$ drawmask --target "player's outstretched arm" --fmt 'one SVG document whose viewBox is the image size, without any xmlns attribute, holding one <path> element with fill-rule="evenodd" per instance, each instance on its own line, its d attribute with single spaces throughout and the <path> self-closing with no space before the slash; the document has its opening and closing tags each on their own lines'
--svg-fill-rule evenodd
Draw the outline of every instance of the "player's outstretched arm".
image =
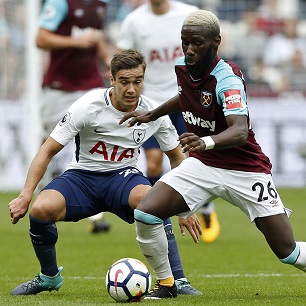
<svg viewBox="0 0 306 306">
<path fill-rule="evenodd" d="M 8 204 L 10 212 L 11 220 L 12 224 L 16 224 L 21 218 L 25 216 L 28 210 L 35 189 L 45 173 L 48 165 L 54 155 L 58 153 L 63 147 L 63 146 L 54 140 L 50 136 L 44 144 L 43 144 L 31 163 L 24 186 L 19 196 Z"/>
<path fill-rule="evenodd" d="M 155 109 L 145 113 L 137 111 L 130 112 L 123 116 L 124 117 L 120 120 L 119 124 L 121 124 L 126 121 L 129 120 L 128 125 L 128 127 L 134 126 L 135 124 L 139 125 L 143 123 L 148 123 L 146 122 L 154 121 L 163 116 L 175 112 L 180 111 L 179 100 L 179 99 L 178 95 L 174 97 L 165 102 Z"/>
</svg>

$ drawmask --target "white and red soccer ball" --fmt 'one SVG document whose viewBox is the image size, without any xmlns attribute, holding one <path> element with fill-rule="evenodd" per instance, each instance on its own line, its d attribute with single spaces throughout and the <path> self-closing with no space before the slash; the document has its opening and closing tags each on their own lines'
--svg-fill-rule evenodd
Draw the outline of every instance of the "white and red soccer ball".
<svg viewBox="0 0 306 306">
<path fill-rule="evenodd" d="M 124 258 L 117 261 L 113 264 L 111 266 L 107 272 L 106 277 L 106 288 L 111 297 L 115 300 L 119 302 L 133 302 L 140 301 L 143 296 L 147 294 L 151 287 L 152 279 L 149 271 L 146 265 L 140 261 L 136 259 L 132 258 Z"/>
</svg>

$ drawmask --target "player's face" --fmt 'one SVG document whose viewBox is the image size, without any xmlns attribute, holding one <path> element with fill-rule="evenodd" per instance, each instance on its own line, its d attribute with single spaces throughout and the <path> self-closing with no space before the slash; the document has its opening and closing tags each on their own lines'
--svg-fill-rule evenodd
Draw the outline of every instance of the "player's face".
<svg viewBox="0 0 306 306">
<path fill-rule="evenodd" d="M 189 73 L 194 77 L 201 76 L 206 69 L 214 60 L 216 56 L 218 47 L 220 43 L 220 36 L 212 38 L 205 34 L 203 27 L 199 26 L 183 26 L 181 34 L 183 53 L 184 51 L 186 67 Z"/>
<path fill-rule="evenodd" d="M 115 77 L 111 77 L 111 84 L 114 88 L 111 94 L 111 99 L 114 107 L 121 111 L 125 112 L 129 112 L 135 110 L 137 106 L 140 95 L 142 91 L 144 80 L 144 72 L 143 67 L 144 66 L 140 65 L 136 68 L 130 69 L 123 69 L 118 71 Z"/>
</svg>

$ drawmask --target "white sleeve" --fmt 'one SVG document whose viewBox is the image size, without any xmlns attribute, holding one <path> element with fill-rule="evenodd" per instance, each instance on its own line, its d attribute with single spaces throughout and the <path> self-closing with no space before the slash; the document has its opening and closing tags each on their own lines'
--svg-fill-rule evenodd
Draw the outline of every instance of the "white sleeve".
<svg viewBox="0 0 306 306">
<path fill-rule="evenodd" d="M 50 135 L 52 138 L 64 146 L 66 146 L 80 131 L 87 123 L 88 119 L 88 113 L 86 109 L 86 104 L 81 98 L 74 103 L 70 106 L 68 110 L 62 119 L 58 123 Z"/>
<path fill-rule="evenodd" d="M 169 117 L 170 116 L 164 116 L 157 120 L 160 120 L 160 124 L 159 128 L 155 134 L 153 135 L 156 139 L 159 144 L 161 150 L 165 152 L 168 151 L 172 150 L 178 146 L 179 144 L 178 138 L 178 134 L 176 130 Z"/>
</svg>

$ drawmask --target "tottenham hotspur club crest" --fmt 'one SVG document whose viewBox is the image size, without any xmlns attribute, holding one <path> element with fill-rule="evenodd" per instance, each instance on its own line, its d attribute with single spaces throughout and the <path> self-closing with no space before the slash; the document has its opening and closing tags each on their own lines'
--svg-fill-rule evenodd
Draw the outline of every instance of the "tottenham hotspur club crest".
<svg viewBox="0 0 306 306">
<path fill-rule="evenodd" d="M 135 129 L 133 133 L 133 137 L 134 141 L 138 144 L 144 139 L 146 131 L 142 129 Z"/>
</svg>

